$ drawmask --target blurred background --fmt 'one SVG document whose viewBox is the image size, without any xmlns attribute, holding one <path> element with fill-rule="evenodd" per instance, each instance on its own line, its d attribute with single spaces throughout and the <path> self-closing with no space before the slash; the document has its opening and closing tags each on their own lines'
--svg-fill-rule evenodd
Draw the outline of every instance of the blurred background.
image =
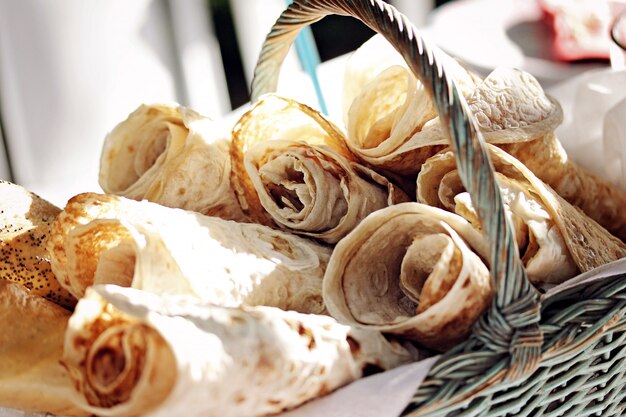
<svg viewBox="0 0 626 417">
<path fill-rule="evenodd" d="M 176 102 L 189 106 L 216 119 L 247 102 L 252 71 L 264 37 L 288 2 L 281 0 L 0 0 L 0 178 L 14 181 L 61 205 L 71 196 L 82 191 L 98 191 L 97 178 L 100 151 L 105 135 L 141 103 Z M 355 49 L 373 33 L 354 19 L 331 16 L 314 25 L 313 35 L 323 62 Z M 404 10 L 418 24 L 423 24 L 429 12 L 443 2 L 432 0 L 395 0 L 394 4 Z M 301 71 L 297 58 L 292 53 L 281 72 L 285 78 Z"/>
<path fill-rule="evenodd" d="M 213 118 L 219 118 L 248 103 L 252 73 L 263 39 L 288 1 L 277 0 L 0 0 L 0 178 L 14 181 L 60 205 L 73 195 L 85 191 L 99 191 L 97 176 L 101 146 L 107 133 L 142 103 L 179 102 Z M 606 65 L 606 61 L 588 60 L 572 65 L 554 61 L 550 44 L 550 33 L 543 22 L 545 13 L 536 0 L 388 0 L 412 20 L 425 36 L 484 74 L 502 63 L 526 68 L 548 85 L 592 67 Z M 312 26 L 312 36 L 319 55 L 321 81 L 342 79 L 341 64 L 347 55 L 374 33 L 355 19 L 330 16 Z M 282 68 L 281 79 L 292 89 L 312 92 L 312 85 L 304 73 L 293 50 Z M 334 105 L 333 88 L 326 88 Z"/>
</svg>

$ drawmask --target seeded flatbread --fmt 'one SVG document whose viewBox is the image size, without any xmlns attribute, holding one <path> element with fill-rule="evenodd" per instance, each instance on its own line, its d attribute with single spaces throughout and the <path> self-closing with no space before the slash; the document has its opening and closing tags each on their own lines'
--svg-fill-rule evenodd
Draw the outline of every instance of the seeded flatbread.
<svg viewBox="0 0 626 417">
<path fill-rule="evenodd" d="M 60 209 L 20 186 L 0 180 L 0 279 L 20 284 L 36 295 L 42 296 L 61 306 L 70 309 L 75 305 L 76 299 L 60 285 L 51 269 L 47 250 L 45 244 L 50 228 Z"/>
</svg>

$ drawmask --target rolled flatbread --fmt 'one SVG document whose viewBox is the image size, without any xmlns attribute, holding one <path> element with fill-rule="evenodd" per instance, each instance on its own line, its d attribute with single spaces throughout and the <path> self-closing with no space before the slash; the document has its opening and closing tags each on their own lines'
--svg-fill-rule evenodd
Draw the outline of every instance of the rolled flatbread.
<svg viewBox="0 0 626 417">
<path fill-rule="evenodd" d="M 488 145 L 507 214 L 513 224 L 520 253 L 530 280 L 537 284 L 558 284 L 576 275 L 601 265 L 626 256 L 626 246 L 585 214 L 568 203 L 540 180 L 522 163 L 494 145 Z M 470 197 L 463 187 L 458 174 L 454 155 L 450 150 L 434 156 L 425 162 L 417 180 L 418 201 L 454 212 L 469 220 L 474 226 L 480 229 L 481 225 L 475 213 Z"/>
<path fill-rule="evenodd" d="M 85 410 L 101 416 L 190 416 L 254 417 L 274 414 L 330 392 L 362 376 L 364 371 L 371 368 L 388 369 L 414 359 L 413 353 L 397 343 L 392 344 L 376 332 L 353 331 L 327 316 L 305 315 L 268 307 L 228 308 L 168 297 L 158 297 L 143 291 L 109 285 L 93 287 L 79 303 L 70 321 L 66 337 L 63 360 L 82 398 L 78 404 Z"/>
<path fill-rule="evenodd" d="M 626 241 L 626 194 L 608 181 L 589 172 L 571 160 L 554 134 L 548 134 L 533 141 L 515 144 L 501 145 L 501 147 L 519 159 L 540 179 L 552 187 L 557 193 L 571 204 L 581 209 L 589 216 L 622 241 Z"/>
<path fill-rule="evenodd" d="M 369 213 L 392 204 L 408 200 L 407 196 L 384 177 L 357 162 L 345 145 L 345 138 L 339 130 L 316 111 L 296 101 L 268 94 L 237 122 L 233 130 L 233 183 L 238 194 L 248 208 L 248 213 L 259 223 L 274 224 L 283 229 L 330 243 L 335 243 L 349 232 Z"/>
<path fill-rule="evenodd" d="M 443 133 L 432 101 L 421 82 L 416 79 L 400 56 L 382 36 L 376 35 L 357 50 L 347 61 L 344 78 L 344 121 L 347 127 L 348 148 L 362 160 L 380 169 L 403 175 L 416 175 L 423 161 L 448 145 L 448 138 Z M 436 50 L 437 59 L 444 63 L 448 77 L 456 80 L 464 95 L 468 96 L 474 89 L 479 79 L 442 51 Z"/>
<path fill-rule="evenodd" d="M 166 206 L 186 209 L 231 220 L 244 221 L 248 219 L 243 214 L 230 185 L 230 133 L 215 123 L 188 108 L 174 105 L 142 105 L 124 121 L 117 125 L 105 140 L 100 163 L 99 182 L 105 192 L 139 200 L 146 199 Z"/>
<path fill-rule="evenodd" d="M 57 272 L 64 286 L 78 297 L 83 297 L 86 288 L 96 283 L 130 286 L 159 294 L 182 294 L 191 295 L 204 301 L 226 306 L 253 305 L 266 305 L 308 313 L 325 313 L 321 291 L 323 276 L 330 254 L 330 249 L 310 241 L 257 224 L 243 224 L 178 209 L 172 209 L 145 201 L 141 202 L 110 195 L 83 194 L 72 198 L 53 226 L 49 242 L 53 270 Z"/>
<path fill-rule="evenodd" d="M 487 142 L 497 144 L 524 163 L 539 177 L 570 203 L 582 209 L 586 214 L 622 240 L 626 241 L 626 212 L 620 209 L 626 205 L 626 194 L 607 181 L 588 172 L 570 159 L 554 134 L 554 130 L 563 120 L 562 108 L 557 101 L 545 93 L 535 78 L 524 71 L 508 68 L 498 68 L 483 80 L 466 71 L 450 58 L 440 53 L 439 58 L 445 67 L 447 76 L 457 81 Z M 348 145 L 355 154 L 372 165 L 405 175 L 417 173 L 425 160 L 448 145 L 448 140 L 441 128 L 430 99 L 419 82 L 413 79 L 399 54 L 384 39 L 375 37 L 360 48 L 347 64 L 344 86 L 344 108 L 348 108 L 345 118 L 348 129 Z"/>
<path fill-rule="evenodd" d="M 46 412 L 68 416 L 89 415 L 73 405 L 71 398 L 74 394 L 73 383 L 60 363 L 62 355 L 65 331 L 70 315 L 69 311 L 38 295 L 18 284 L 0 280 L 0 406 L 34 412 Z"/>
<path fill-rule="evenodd" d="M 493 294 L 488 267 L 483 260 L 488 256 L 488 248 L 481 234 L 461 217 L 436 208 L 416 203 L 404 203 L 380 210 L 370 215 L 335 247 L 324 278 L 324 300 L 330 314 L 343 324 L 401 335 L 429 348 L 444 351 L 469 336 L 472 325 L 490 303 Z"/>
<path fill-rule="evenodd" d="M 20 186 L 0 180 L 0 279 L 20 284 L 29 290 L 32 294 L 42 296 L 63 307 L 70 309 L 76 304 L 76 299 L 60 285 L 52 271 L 47 250 L 45 244 L 52 222 L 60 211 L 60 209 Z"/>
<path fill-rule="evenodd" d="M 538 178 L 549 185 L 564 199 L 583 210 L 586 214 L 622 240 L 626 240 L 626 212 L 622 209 L 626 204 L 626 194 L 607 181 L 590 173 L 571 160 L 554 133 L 555 128 L 562 122 L 562 111 L 559 103 L 547 95 L 533 76 L 521 70 L 501 68 L 494 71 L 482 82 L 467 101 L 487 141 L 496 144 L 525 164 Z"/>
</svg>

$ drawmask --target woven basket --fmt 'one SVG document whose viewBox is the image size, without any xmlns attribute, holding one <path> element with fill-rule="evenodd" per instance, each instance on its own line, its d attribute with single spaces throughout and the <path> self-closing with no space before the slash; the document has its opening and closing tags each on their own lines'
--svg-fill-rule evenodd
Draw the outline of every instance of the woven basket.
<svg viewBox="0 0 626 417">
<path fill-rule="evenodd" d="M 575 286 L 554 296 L 542 297 L 529 282 L 521 262 L 511 228 L 506 219 L 500 193 L 483 138 L 462 95 L 408 19 L 382 0 L 295 0 L 282 14 L 265 41 L 256 69 L 252 89 L 253 100 L 276 89 L 280 67 L 299 30 L 331 14 L 355 17 L 385 37 L 402 55 L 413 72 L 422 82 L 434 101 L 435 107 L 450 138 L 463 184 L 471 196 L 491 247 L 491 275 L 497 294 L 488 310 L 475 325 L 469 340 L 441 356 L 402 414 L 408 416 L 622 416 L 626 407 L 626 339 L 626 275 L 612 275 L 590 285 Z"/>
</svg>

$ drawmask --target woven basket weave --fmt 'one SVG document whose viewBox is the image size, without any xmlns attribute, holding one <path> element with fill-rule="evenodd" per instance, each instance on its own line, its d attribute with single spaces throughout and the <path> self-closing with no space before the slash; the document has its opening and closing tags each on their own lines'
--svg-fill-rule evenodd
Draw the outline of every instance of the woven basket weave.
<svg viewBox="0 0 626 417">
<path fill-rule="evenodd" d="M 626 275 L 609 276 L 590 285 L 576 286 L 551 297 L 541 297 L 528 280 L 519 258 L 511 227 L 506 220 L 501 197 L 483 138 L 462 95 L 408 19 L 382 0 L 295 0 L 282 14 L 265 41 L 256 69 L 252 88 L 253 100 L 276 89 L 280 67 L 299 30 L 331 14 L 355 17 L 385 37 L 402 55 L 413 72 L 422 82 L 434 101 L 435 107 L 450 138 L 463 184 L 471 196 L 491 247 L 491 275 L 497 294 L 490 308 L 476 324 L 469 339 L 439 359 L 402 414 L 408 416 L 622 416 L 626 407 L 626 324 Z"/>
</svg>

